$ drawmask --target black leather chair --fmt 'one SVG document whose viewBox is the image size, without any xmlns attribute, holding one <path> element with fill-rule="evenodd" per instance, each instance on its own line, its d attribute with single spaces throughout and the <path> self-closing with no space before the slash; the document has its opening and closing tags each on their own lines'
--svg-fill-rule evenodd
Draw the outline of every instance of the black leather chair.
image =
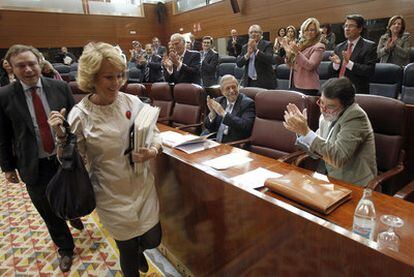
<svg viewBox="0 0 414 277">
<path fill-rule="evenodd" d="M 414 63 L 409 63 L 404 69 L 401 98 L 402 101 L 408 104 L 414 104 Z"/>
<path fill-rule="evenodd" d="M 375 74 L 371 77 L 370 82 L 370 94 L 375 95 L 379 95 L 392 98 L 397 98 L 400 91 L 401 91 L 401 87 L 403 74 L 403 69 L 399 66 L 394 64 L 382 63 L 377 63 L 375 66 Z"/>
<path fill-rule="evenodd" d="M 63 64 L 54 64 L 54 68 L 58 71 L 64 81 L 69 82 L 71 78 L 70 77 L 70 66 Z"/>
<path fill-rule="evenodd" d="M 128 71 L 128 76 L 127 83 L 141 83 L 142 81 L 143 76 L 141 70 L 137 68 L 130 68 Z"/>
<path fill-rule="evenodd" d="M 329 61 L 322 61 L 319 66 L 319 74 L 320 84 L 321 86 L 329 79 L 333 77 L 333 73 L 331 67 L 331 62 Z"/>
<path fill-rule="evenodd" d="M 288 66 L 285 64 L 281 64 L 276 67 L 277 84 L 277 88 L 282 90 L 286 90 L 289 89 L 290 70 Z"/>
<path fill-rule="evenodd" d="M 224 63 L 236 63 L 236 57 L 232 56 L 220 56 L 219 59 L 219 64 Z"/>
<path fill-rule="evenodd" d="M 221 78 L 221 77 L 228 74 L 235 76 L 235 70 L 236 64 L 234 63 L 222 63 L 218 65 L 217 73 L 218 79 L 219 82 Z"/>
</svg>

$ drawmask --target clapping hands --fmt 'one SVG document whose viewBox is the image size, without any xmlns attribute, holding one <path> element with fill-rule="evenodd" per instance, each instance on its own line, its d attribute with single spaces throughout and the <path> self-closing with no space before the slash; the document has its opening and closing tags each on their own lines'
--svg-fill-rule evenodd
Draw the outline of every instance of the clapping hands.
<svg viewBox="0 0 414 277">
<path fill-rule="evenodd" d="M 225 115 L 225 111 L 221 105 L 216 101 L 208 96 L 207 99 L 207 105 L 209 109 L 212 114 L 212 117 L 215 117 L 216 113 L 217 114 L 222 117 Z"/>
<path fill-rule="evenodd" d="M 299 135 L 304 136 L 310 131 L 310 129 L 307 122 L 307 111 L 305 108 L 302 113 L 295 104 L 288 103 L 287 107 L 287 111 L 286 109 L 284 116 L 285 121 L 283 123 L 284 127 L 290 131 L 291 131 Z"/>
</svg>

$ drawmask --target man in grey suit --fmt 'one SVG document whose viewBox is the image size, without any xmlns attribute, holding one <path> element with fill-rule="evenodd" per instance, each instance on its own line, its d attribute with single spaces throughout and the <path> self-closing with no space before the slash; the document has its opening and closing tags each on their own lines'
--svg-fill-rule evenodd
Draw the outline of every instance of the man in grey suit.
<svg viewBox="0 0 414 277">
<path fill-rule="evenodd" d="M 204 126 L 208 131 L 210 133 L 217 131 L 216 140 L 224 143 L 238 140 L 246 138 L 250 136 L 255 117 L 255 104 L 253 100 L 241 93 L 239 93 L 239 86 L 236 78 L 231 75 L 224 75 L 220 81 L 220 89 L 223 96 L 219 97 L 215 99 L 207 98 L 207 105 L 210 111 L 209 115 L 204 119 Z"/>
<path fill-rule="evenodd" d="M 377 174 L 376 158 L 374 134 L 372 126 L 366 113 L 355 101 L 355 89 L 351 82 L 346 78 L 332 78 L 325 83 L 322 87 L 322 94 L 320 100 L 317 102 L 320 108 L 321 116 L 318 130 L 314 133 L 308 126 L 305 110 L 303 113 L 293 104 L 289 104 L 285 113 L 285 119 L 284 126 L 289 130 L 298 134 L 297 144 L 314 155 L 320 157 L 324 163 L 319 170 L 331 177 L 343 180 L 361 186 L 366 186 Z"/>
<path fill-rule="evenodd" d="M 47 120 L 50 111 L 55 110 L 60 111 L 65 108 L 68 113 L 74 102 L 69 86 L 63 82 L 41 77 L 39 62 L 41 56 L 38 50 L 30 46 L 20 45 L 13 45 L 6 54 L 6 58 L 13 69 L 14 74 L 19 80 L 7 86 L 0 88 L 0 165 L 9 183 L 19 183 L 18 170 L 21 180 L 25 182 L 28 193 L 34 205 L 46 224 L 53 242 L 57 245 L 60 259 L 59 266 L 64 273 L 71 268 L 74 245 L 73 238 L 65 221 L 55 215 L 50 206 L 45 193 L 47 185 L 58 169 L 58 162 L 56 158 L 56 150 L 54 137 Z M 78 228 L 83 228 L 79 220 Z"/>
<path fill-rule="evenodd" d="M 236 63 L 239 68 L 244 66 L 245 70 L 242 80 L 242 85 L 245 87 L 257 87 L 269 89 L 274 89 L 276 86 L 276 80 L 272 66 L 274 61 L 273 52 L 273 44 L 263 39 L 263 31 L 259 25 L 252 25 L 249 29 L 249 42 L 243 46 L 241 54 L 236 58 Z"/>
</svg>

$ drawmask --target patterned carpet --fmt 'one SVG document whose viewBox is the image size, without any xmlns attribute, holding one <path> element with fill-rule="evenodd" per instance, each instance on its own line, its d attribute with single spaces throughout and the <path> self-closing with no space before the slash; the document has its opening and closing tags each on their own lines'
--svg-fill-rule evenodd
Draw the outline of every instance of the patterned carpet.
<svg viewBox="0 0 414 277">
<path fill-rule="evenodd" d="M 63 275 L 58 266 L 58 258 L 56 248 L 50 238 L 45 225 L 32 204 L 23 183 L 17 184 L 10 184 L 5 181 L 3 173 L 0 172 L 0 276 L 54 276 Z M 122 276 L 118 260 L 118 253 L 114 243 L 100 223 L 97 215 L 93 214 L 83 219 L 85 228 L 82 232 L 72 228 L 71 229 L 75 242 L 75 256 L 71 271 L 64 276 Z M 149 260 L 150 270 L 145 276 L 164 276 Z"/>
</svg>

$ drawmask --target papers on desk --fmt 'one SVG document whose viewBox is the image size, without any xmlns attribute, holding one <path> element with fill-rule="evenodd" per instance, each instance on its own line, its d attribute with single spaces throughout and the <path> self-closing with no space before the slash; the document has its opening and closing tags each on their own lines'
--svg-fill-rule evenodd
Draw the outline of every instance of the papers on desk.
<svg viewBox="0 0 414 277">
<path fill-rule="evenodd" d="M 217 170 L 225 170 L 231 167 L 240 165 L 251 161 L 252 159 L 241 154 L 235 153 L 230 153 L 232 154 L 228 154 L 203 162 L 203 164 L 211 167 Z"/>
<path fill-rule="evenodd" d="M 265 186 L 265 180 L 269 178 L 278 178 L 282 176 L 282 175 L 271 171 L 261 167 L 259 167 L 259 168 L 231 178 L 235 183 L 242 186 L 243 188 L 248 189 L 254 189 Z"/>
<path fill-rule="evenodd" d="M 197 152 L 212 148 L 220 144 L 207 138 L 213 134 L 209 134 L 205 136 L 198 136 L 190 134 L 184 135 L 177 132 L 171 131 L 161 132 L 161 136 L 163 144 L 169 147 L 178 149 L 187 153 L 187 154 L 191 154 Z"/>
</svg>

